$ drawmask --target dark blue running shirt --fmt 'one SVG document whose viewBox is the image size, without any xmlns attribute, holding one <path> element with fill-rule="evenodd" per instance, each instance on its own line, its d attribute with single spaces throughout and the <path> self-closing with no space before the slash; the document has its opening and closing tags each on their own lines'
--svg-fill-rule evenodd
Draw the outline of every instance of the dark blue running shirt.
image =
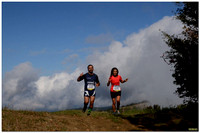
<svg viewBox="0 0 200 133">
<path fill-rule="evenodd" d="M 85 74 L 81 77 L 80 78 L 82 81 L 84 79 L 85 84 L 84 88 L 85 92 L 87 90 L 91 91 L 89 90 L 94 90 L 95 88 L 95 83 L 99 83 L 99 81 L 98 77 L 94 72 L 93 75 L 91 75 L 88 73 L 87 73 Z"/>
</svg>

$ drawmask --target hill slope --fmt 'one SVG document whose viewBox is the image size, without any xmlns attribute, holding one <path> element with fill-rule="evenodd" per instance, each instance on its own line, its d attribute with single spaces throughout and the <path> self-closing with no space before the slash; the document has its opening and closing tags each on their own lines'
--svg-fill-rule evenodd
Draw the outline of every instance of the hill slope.
<svg viewBox="0 0 200 133">
<path fill-rule="evenodd" d="M 121 106 L 121 115 L 113 115 L 111 110 L 103 111 L 92 111 L 92 115 L 88 116 L 80 110 L 69 110 L 54 112 L 45 112 L 23 111 L 19 111 L 7 109 L 2 109 L 2 131 L 141 131 L 139 130 L 146 131 L 198 131 L 198 105 L 187 105 L 189 106 L 182 105 L 175 107 L 165 108 L 161 108 L 157 105 L 147 107 L 145 103 L 140 103 L 138 104 L 132 104 L 125 106 Z"/>
<path fill-rule="evenodd" d="M 123 131 L 138 130 L 142 130 L 128 121 L 128 120 L 113 116 L 113 115 L 108 112 L 101 111 L 103 112 L 96 111 L 92 112 L 91 116 L 87 116 L 87 114 L 86 113 L 82 113 L 81 110 L 72 110 L 56 112 L 39 112 L 25 111 L 3 110 L 2 119 L 3 117 L 2 125 L 3 129 L 1 130 L 6 131 Z"/>
</svg>

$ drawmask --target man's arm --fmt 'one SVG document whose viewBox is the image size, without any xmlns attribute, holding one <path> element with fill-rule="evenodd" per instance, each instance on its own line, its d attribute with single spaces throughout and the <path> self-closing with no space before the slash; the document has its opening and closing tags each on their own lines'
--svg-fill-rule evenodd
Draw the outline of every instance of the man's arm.
<svg viewBox="0 0 200 133">
<path fill-rule="evenodd" d="M 96 86 L 99 87 L 100 85 L 100 81 L 99 83 L 98 75 L 96 81 Z"/>
<path fill-rule="evenodd" d="M 99 87 L 100 86 L 100 82 L 95 84 L 97 85 L 95 86 Z"/>
<path fill-rule="evenodd" d="M 79 83 L 82 79 L 83 81 L 83 71 L 77 79 L 77 80 Z"/>
</svg>

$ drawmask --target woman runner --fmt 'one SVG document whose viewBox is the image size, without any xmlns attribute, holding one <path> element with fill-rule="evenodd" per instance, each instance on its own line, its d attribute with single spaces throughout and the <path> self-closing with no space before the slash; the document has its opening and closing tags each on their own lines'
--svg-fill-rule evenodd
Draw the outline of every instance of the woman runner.
<svg viewBox="0 0 200 133">
<path fill-rule="evenodd" d="M 120 102 L 121 92 L 120 82 L 123 83 L 127 82 L 128 80 L 128 78 L 127 78 L 124 80 L 121 79 L 123 78 L 119 75 L 118 74 L 119 72 L 117 68 L 116 67 L 112 68 L 111 73 L 109 79 L 107 83 L 107 86 L 109 86 L 111 82 L 110 94 L 112 99 L 112 107 L 114 114 L 120 114 L 119 110 L 120 106 Z M 116 109 L 116 99 L 117 101 L 117 112 Z"/>
</svg>

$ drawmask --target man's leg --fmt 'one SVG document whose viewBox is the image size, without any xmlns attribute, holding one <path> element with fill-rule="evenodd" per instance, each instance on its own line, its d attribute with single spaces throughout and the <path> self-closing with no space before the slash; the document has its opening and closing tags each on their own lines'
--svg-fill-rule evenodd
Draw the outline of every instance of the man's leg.
<svg viewBox="0 0 200 133">
<path fill-rule="evenodd" d="M 95 99 L 95 96 L 90 96 L 90 105 L 88 111 L 88 115 L 90 115 L 91 111 L 92 111 Z"/>
<path fill-rule="evenodd" d="M 84 106 L 82 111 L 85 112 L 87 108 L 87 106 L 89 102 L 89 97 L 85 96 L 84 97 Z"/>
<path fill-rule="evenodd" d="M 95 96 L 90 96 L 90 108 L 93 109 L 93 105 L 95 100 Z"/>
</svg>

